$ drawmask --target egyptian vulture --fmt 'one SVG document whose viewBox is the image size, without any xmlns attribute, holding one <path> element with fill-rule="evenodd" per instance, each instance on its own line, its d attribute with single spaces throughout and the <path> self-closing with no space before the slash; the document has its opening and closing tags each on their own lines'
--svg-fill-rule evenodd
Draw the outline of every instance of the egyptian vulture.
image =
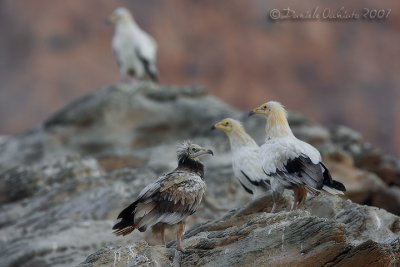
<svg viewBox="0 0 400 267">
<path fill-rule="evenodd" d="M 156 63 L 156 57 L 157 45 L 154 39 L 137 25 L 128 9 L 119 6 L 109 17 L 109 21 L 115 25 L 114 35 L 112 41 L 112 47 L 114 55 L 120 68 L 121 80 L 134 79 L 150 79 L 155 82 L 158 81 L 158 73 Z"/>
<path fill-rule="evenodd" d="M 297 139 L 293 134 L 287 120 L 287 112 L 279 102 L 271 101 L 252 110 L 248 115 L 258 114 L 263 115 L 266 119 L 266 138 L 265 142 L 261 147 L 261 154 L 262 166 L 265 174 L 271 177 L 271 186 L 274 204 L 272 210 L 275 211 L 277 198 L 285 188 L 290 189 L 294 191 L 294 201 L 292 207 L 293 210 L 306 199 L 307 191 L 314 193 L 322 191 L 333 195 L 342 194 L 346 191 L 345 186 L 341 183 L 332 179 L 332 177 L 328 169 L 321 160 L 321 156 L 318 150 L 309 144 Z"/>
<path fill-rule="evenodd" d="M 234 174 L 243 188 L 255 198 L 264 195 L 270 188 L 270 184 L 269 177 L 264 173 L 261 165 L 260 148 L 254 140 L 248 135 L 240 122 L 233 119 L 227 118 L 215 124 L 212 128 L 221 130 L 226 134 L 230 142 L 232 157 L 232 166 Z"/>
<path fill-rule="evenodd" d="M 160 229 L 162 240 L 162 244 L 165 245 L 165 226 L 178 224 L 177 237 L 177 250 L 184 251 L 182 244 L 182 239 L 185 229 L 185 219 L 190 215 L 194 213 L 198 208 L 206 189 L 206 185 L 203 180 L 204 176 L 204 165 L 200 162 L 199 157 L 206 154 L 213 155 L 213 151 L 192 143 L 188 140 L 179 145 L 177 149 L 178 167 L 170 173 L 162 175 L 155 181 L 144 188 L 140 193 L 136 200 L 126 208 L 118 215 L 118 219 L 121 219 L 113 228 L 115 234 L 124 236 L 137 229 L 141 232 L 157 224 L 157 227 L 161 226 Z"/>
</svg>

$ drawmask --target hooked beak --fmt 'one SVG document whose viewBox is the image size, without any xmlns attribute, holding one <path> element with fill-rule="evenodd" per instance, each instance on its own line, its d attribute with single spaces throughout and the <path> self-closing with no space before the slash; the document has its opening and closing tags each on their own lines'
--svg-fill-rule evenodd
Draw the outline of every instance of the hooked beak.
<svg viewBox="0 0 400 267">
<path fill-rule="evenodd" d="M 250 111 L 248 115 L 249 117 L 254 115 L 261 114 L 265 114 L 265 109 L 263 109 L 263 106 L 262 106 L 255 108 L 251 111 Z"/>
<path fill-rule="evenodd" d="M 112 14 L 105 19 L 105 24 L 109 26 L 112 26 L 114 23 L 115 25 L 116 17 L 114 14 Z"/>
<path fill-rule="evenodd" d="M 214 156 L 214 154 L 212 150 L 211 149 L 207 149 L 205 148 L 203 149 L 196 154 L 195 157 L 198 157 L 206 154 L 210 154 L 210 155 Z"/>
<path fill-rule="evenodd" d="M 218 122 L 214 124 L 211 128 L 211 130 L 219 129 L 223 130 L 224 128 L 222 124 L 220 123 L 222 122 Z"/>
</svg>

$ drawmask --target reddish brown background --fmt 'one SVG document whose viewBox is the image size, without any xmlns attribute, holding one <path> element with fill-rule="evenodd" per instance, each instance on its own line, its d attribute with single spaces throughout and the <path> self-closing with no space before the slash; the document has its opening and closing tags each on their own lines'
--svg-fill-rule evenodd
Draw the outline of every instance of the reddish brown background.
<svg viewBox="0 0 400 267">
<path fill-rule="evenodd" d="M 0 134 L 10 134 L 19 132 L 39 124 L 45 117 L 73 99 L 99 87 L 112 83 L 118 79 L 118 70 L 112 55 L 110 45 L 112 29 L 104 24 L 104 19 L 116 7 L 122 5 L 130 9 L 141 26 L 153 35 L 159 44 L 159 65 L 162 83 L 182 85 L 194 83 L 204 85 L 209 91 L 230 103 L 246 110 L 267 100 L 281 100 L 288 108 L 299 111 L 326 125 L 345 124 L 360 131 L 369 141 L 398 156 L 400 148 L 400 87 L 400 2 L 396 0 L 378 1 L 320 1 L 258 0 L 195 0 L 166 1 L 146 0 L 137 1 L 83 0 L 56 1 L 52 0 L 1 0 L 0 5 L 0 30 L 1 34 L 0 51 Z M 382 22 L 361 20 L 350 22 L 272 22 L 267 19 L 268 11 L 274 8 L 311 9 L 317 6 L 360 10 L 364 7 L 387 8 L 392 9 L 388 20 Z"/>
</svg>

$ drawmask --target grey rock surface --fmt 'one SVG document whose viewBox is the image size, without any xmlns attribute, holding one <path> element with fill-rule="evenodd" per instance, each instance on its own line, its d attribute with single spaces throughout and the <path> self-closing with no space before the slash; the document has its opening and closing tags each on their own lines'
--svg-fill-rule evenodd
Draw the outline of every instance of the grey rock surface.
<svg viewBox="0 0 400 267">
<path fill-rule="evenodd" d="M 232 117 L 243 121 L 246 128 L 260 144 L 263 138 L 264 119 L 246 119 L 246 112 L 242 113 L 194 86 L 181 88 L 143 83 L 133 85 L 119 84 L 108 86 L 77 100 L 50 117 L 43 125 L 23 134 L 0 138 L 0 266 L 87 266 L 210 266 L 245 265 L 293 266 L 349 265 L 357 263 L 362 266 L 372 262 L 378 266 L 395 265 L 399 257 L 399 217 L 382 209 L 364 205 L 375 205 L 400 215 L 399 178 L 400 162 L 363 142 L 361 135 L 347 128 L 326 129 L 297 114 L 290 113 L 290 124 L 298 137 L 314 144 L 320 149 L 335 178 L 345 183 L 348 188 L 346 196 L 349 200 L 319 196 L 310 198 L 301 211 L 285 212 L 291 201 L 290 194 L 280 202 L 282 213 L 268 214 L 271 204 L 270 198 L 254 200 L 237 183 L 232 174 L 228 141 L 222 133 L 210 131 L 211 125 L 222 118 Z M 132 235 L 124 238 L 112 236 L 111 228 L 120 210 L 133 201 L 143 187 L 159 175 L 176 167 L 175 151 L 176 143 L 188 138 L 214 150 L 216 157 L 205 160 L 207 192 L 201 207 L 189 220 L 184 242 L 188 252 L 183 254 L 176 251 L 172 241 L 167 249 L 159 245 L 159 240 L 150 233 Z M 168 231 L 168 240 L 175 239 L 173 231 Z"/>
<path fill-rule="evenodd" d="M 137 243 L 122 247 L 108 247 L 91 255 L 79 266 L 84 267 L 101 266 L 109 264 L 116 266 L 130 266 L 129 262 L 143 258 L 148 260 L 139 266 L 398 266 L 400 257 L 400 239 L 399 218 L 381 209 L 358 205 L 351 202 L 333 197 L 316 197 L 308 202 L 304 210 L 271 214 L 262 211 L 263 205 L 257 205 L 261 209 L 257 212 L 241 210 L 232 211 L 217 219 L 198 226 L 194 228 L 186 234 L 185 239 L 186 253 L 180 253 L 173 249 L 174 242 L 170 243 L 169 249 L 159 246 L 148 247 L 146 243 Z M 169 259 L 157 265 L 160 261 L 160 254 Z"/>
</svg>

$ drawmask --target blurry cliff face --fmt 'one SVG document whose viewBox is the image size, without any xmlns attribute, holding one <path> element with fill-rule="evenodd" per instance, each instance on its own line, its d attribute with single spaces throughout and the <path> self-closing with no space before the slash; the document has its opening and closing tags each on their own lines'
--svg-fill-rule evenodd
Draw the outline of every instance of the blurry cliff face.
<svg viewBox="0 0 400 267">
<path fill-rule="evenodd" d="M 104 20 L 115 7 L 122 5 L 129 8 L 140 25 L 155 37 L 159 44 L 159 66 L 162 84 L 200 84 L 206 86 L 210 92 L 243 109 L 248 109 L 269 99 L 280 100 L 290 109 L 299 111 L 324 124 L 346 124 L 362 132 L 366 139 L 397 155 L 400 147 L 400 107 L 397 103 L 400 98 L 400 57 L 400 20 L 399 16 L 400 2 L 392 0 L 382 1 L 378 3 L 370 1 L 352 1 L 351 5 L 345 2 L 329 6 L 323 1 L 310 1 L 299 4 L 292 1 L 264 0 L 240 1 L 96 1 L 65 1 L 37 0 L 32 2 L 5 0 L 0 2 L 0 29 L 2 37 L 0 44 L 0 130 L 2 134 L 18 132 L 38 124 L 49 114 L 71 100 L 93 88 L 112 83 L 119 78 L 118 70 L 111 51 L 112 28 L 106 26 Z M 361 20 L 350 22 L 324 22 L 320 21 L 304 22 L 271 22 L 266 18 L 270 9 L 290 7 L 299 10 L 311 9 L 317 6 L 336 8 L 343 6 L 349 9 L 361 10 L 365 7 L 392 9 L 388 20 L 382 22 Z"/>
</svg>

